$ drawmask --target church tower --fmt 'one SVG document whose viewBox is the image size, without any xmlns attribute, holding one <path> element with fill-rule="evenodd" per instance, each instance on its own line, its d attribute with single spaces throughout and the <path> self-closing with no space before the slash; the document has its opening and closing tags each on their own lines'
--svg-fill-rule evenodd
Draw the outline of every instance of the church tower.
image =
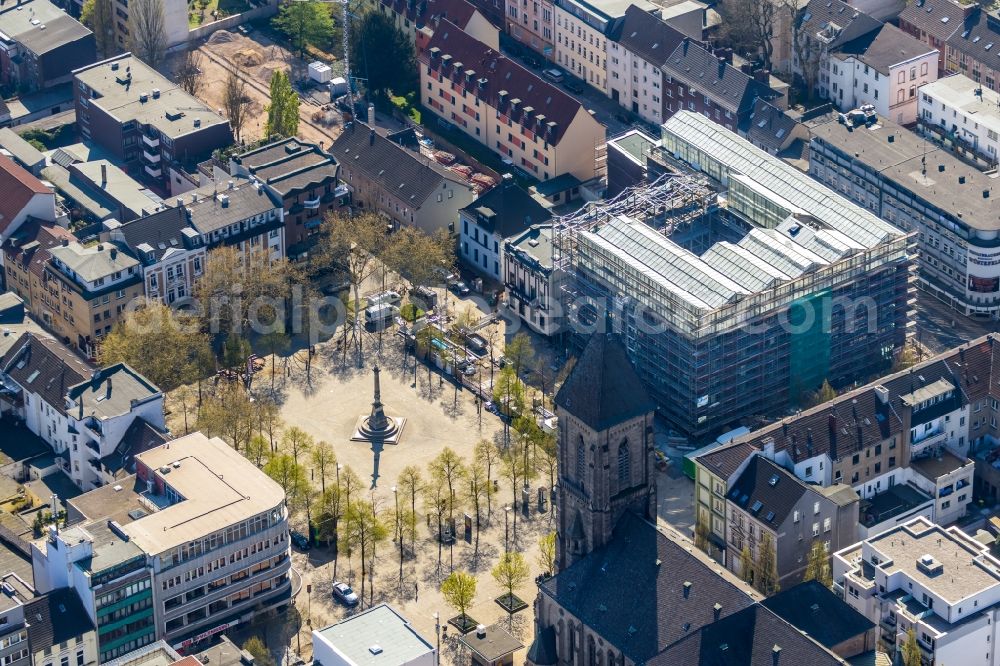
<svg viewBox="0 0 1000 666">
<path fill-rule="evenodd" d="M 625 348 L 615 335 L 598 332 L 592 335 L 582 354 L 555 398 L 559 426 L 558 459 L 558 515 L 557 566 L 560 571 L 608 542 L 618 521 L 626 511 L 633 511 L 655 521 L 656 501 L 654 472 L 653 411 L 655 406 L 628 358 Z"/>
</svg>

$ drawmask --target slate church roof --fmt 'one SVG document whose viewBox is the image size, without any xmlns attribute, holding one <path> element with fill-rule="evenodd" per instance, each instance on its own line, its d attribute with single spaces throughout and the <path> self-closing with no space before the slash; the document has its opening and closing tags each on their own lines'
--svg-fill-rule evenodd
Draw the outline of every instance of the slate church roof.
<svg viewBox="0 0 1000 666">
<path fill-rule="evenodd" d="M 652 411 L 655 407 L 642 382 L 628 358 L 625 348 L 617 338 L 612 335 L 598 332 L 592 335 L 579 359 L 555 398 L 556 405 L 571 413 L 595 430 L 602 430 L 612 425 Z"/>
</svg>

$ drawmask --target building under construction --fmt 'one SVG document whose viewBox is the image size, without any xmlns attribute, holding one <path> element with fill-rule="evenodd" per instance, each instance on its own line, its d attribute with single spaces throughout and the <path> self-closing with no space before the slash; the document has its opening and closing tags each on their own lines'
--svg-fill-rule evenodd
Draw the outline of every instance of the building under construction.
<svg viewBox="0 0 1000 666">
<path fill-rule="evenodd" d="M 564 307 L 569 316 L 569 328 L 580 334 L 602 327 L 606 312 L 625 340 L 635 366 L 674 429 L 695 443 L 706 442 L 726 429 L 785 414 L 828 379 L 835 386 L 848 385 L 885 370 L 905 341 L 912 316 L 912 237 L 699 114 L 681 111 L 662 126 L 662 141 L 645 157 L 658 163 L 648 171 L 662 176 L 555 221 L 554 262 L 573 276 L 564 289 Z"/>
</svg>

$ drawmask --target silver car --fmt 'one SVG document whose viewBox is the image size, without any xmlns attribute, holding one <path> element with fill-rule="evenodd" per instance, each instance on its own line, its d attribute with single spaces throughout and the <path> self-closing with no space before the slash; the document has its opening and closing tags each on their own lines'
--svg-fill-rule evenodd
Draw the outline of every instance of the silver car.
<svg viewBox="0 0 1000 666">
<path fill-rule="evenodd" d="M 356 606 L 360 600 L 357 595 L 350 586 L 343 582 L 335 582 L 332 589 L 334 597 L 346 606 L 351 607 Z"/>
</svg>

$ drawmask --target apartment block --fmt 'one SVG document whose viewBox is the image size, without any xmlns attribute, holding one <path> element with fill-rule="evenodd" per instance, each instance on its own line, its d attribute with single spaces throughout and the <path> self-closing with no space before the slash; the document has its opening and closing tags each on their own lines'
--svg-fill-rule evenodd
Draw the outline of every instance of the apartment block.
<svg viewBox="0 0 1000 666">
<path fill-rule="evenodd" d="M 846 44 L 864 40 L 881 30 L 883 23 L 864 12 L 857 11 L 854 6 L 840 0 L 811 0 L 798 13 L 796 19 L 795 44 L 789 44 L 793 73 L 814 90 L 821 98 L 832 99 L 832 79 L 830 54 L 836 51 Z"/>
<path fill-rule="evenodd" d="M 156 386 L 122 363 L 99 369 L 91 369 L 55 340 L 25 332 L 20 338 L 0 359 L 0 376 L 4 391 L 0 399 L 29 430 L 49 444 L 57 457 L 56 466 L 68 475 L 77 486 L 85 490 L 113 482 L 123 468 L 132 463 L 121 459 L 139 453 L 143 448 L 166 441 L 169 437 L 165 428 L 163 395 Z"/>
<path fill-rule="evenodd" d="M 13 0 L 0 7 L 0 83 L 15 91 L 32 92 L 72 81 L 73 69 L 82 65 L 93 63 L 96 59 L 95 39 L 91 31 L 49 0 Z"/>
<path fill-rule="evenodd" d="M 808 485 L 768 457 L 770 451 L 766 450 L 751 458 L 726 495 L 726 541 L 732 555 L 726 559 L 725 565 L 735 574 L 751 582 L 761 572 L 763 543 L 769 541 L 780 588 L 785 589 L 802 581 L 812 550 L 818 543 L 828 554 L 855 542 L 859 503 L 858 493 L 845 484 L 835 484 L 828 487 Z M 745 554 L 754 567 L 749 571 L 743 571 Z"/>
<path fill-rule="evenodd" d="M 446 19 L 474 37 L 495 49 L 499 49 L 499 30 L 481 10 L 466 0 L 366 0 L 366 4 L 372 9 L 392 18 L 397 28 L 409 36 L 415 45 L 417 53 L 422 49 L 442 19 Z"/>
<path fill-rule="evenodd" d="M 205 640 L 258 614 L 291 602 L 291 588 L 287 515 L 282 488 L 221 440 L 194 433 L 136 455 L 136 474 L 70 501 L 70 527 L 52 531 L 46 538 L 31 545 L 36 586 L 43 590 L 74 588 L 82 600 L 87 613 L 97 626 L 101 662 L 161 639 L 178 649 L 192 649 Z"/>
<path fill-rule="evenodd" d="M 647 122 L 658 125 L 665 121 L 665 77 L 662 70 L 677 47 L 685 38 L 684 34 L 650 12 L 635 5 L 630 5 L 625 11 L 621 20 L 617 21 L 609 40 L 607 50 L 607 92 L 611 99 L 636 114 Z"/>
<path fill-rule="evenodd" d="M 1000 600 L 997 584 L 1000 580 L 1000 562 L 989 547 L 954 527 L 945 528 L 922 516 L 835 553 L 833 559 L 834 586 L 850 606 L 879 625 L 880 649 L 898 659 L 910 630 L 915 634 L 923 663 L 935 664 L 970 663 L 993 665 L 1000 664 L 1000 656 L 995 649 L 996 624 L 1000 617 Z"/>
<path fill-rule="evenodd" d="M 330 150 L 341 166 L 340 178 L 350 194 L 352 204 L 359 208 L 383 214 L 398 227 L 413 226 L 429 233 L 442 229 L 454 233 L 457 228 L 459 211 L 476 199 L 477 192 L 471 183 L 414 149 L 407 148 L 385 135 L 359 122 L 353 122 L 333 143 Z"/>
<path fill-rule="evenodd" d="M 459 258 L 464 264 L 492 281 L 499 282 L 502 278 L 503 253 L 507 239 L 521 234 L 533 225 L 547 222 L 552 217 L 549 208 L 540 203 L 526 191 L 515 184 L 511 174 L 503 174 L 500 184 L 479 197 L 471 204 L 460 211 Z"/>
<path fill-rule="evenodd" d="M 226 147 L 232 143 L 232 134 L 228 121 L 165 77 L 128 52 L 103 61 L 74 70 L 74 102 L 80 134 L 108 151 L 131 172 L 141 174 L 152 182 L 164 186 L 170 186 L 165 174 L 173 165 L 183 165 L 191 172 L 195 164 L 210 156 L 215 149 Z"/>
<path fill-rule="evenodd" d="M 708 552 L 728 565 L 739 553 L 726 552 L 724 521 L 735 485 L 755 455 L 762 455 L 817 491 L 847 486 L 860 497 L 855 538 L 862 539 L 884 532 L 919 516 L 944 525 L 964 517 L 973 499 L 973 486 L 986 463 L 980 458 L 997 442 L 995 395 L 990 379 L 994 355 L 1000 354 L 1000 337 L 991 334 L 900 372 L 890 374 L 823 404 L 750 433 L 696 456 L 696 509 L 698 520 L 708 539 Z"/>
<path fill-rule="evenodd" d="M 745 135 L 756 104 L 759 100 L 776 102 L 784 95 L 768 86 L 769 74 L 766 70 L 760 70 L 752 74 L 731 64 L 731 52 L 724 56 L 719 56 L 693 40 L 685 39 L 671 53 L 662 67 L 664 77 L 663 118 L 668 119 L 677 112 L 686 111 L 702 114 L 724 128 Z"/>
<path fill-rule="evenodd" d="M 919 246 L 918 267 L 919 286 L 962 313 L 995 318 L 1000 314 L 1000 248 L 996 247 L 995 238 L 999 227 L 992 198 L 999 193 L 993 179 L 892 121 L 879 117 L 865 127 L 847 127 L 833 118 L 810 127 L 809 173 L 816 179 L 855 201 L 880 217 L 915 234 Z"/>
<path fill-rule="evenodd" d="M 234 247 L 243 258 L 253 255 L 264 257 L 270 262 L 286 257 L 284 210 L 278 199 L 267 192 L 263 184 L 242 178 L 234 178 L 222 184 L 208 186 L 190 191 L 168 203 L 170 207 L 153 214 L 122 225 L 114 221 L 105 222 L 102 237 L 110 246 L 126 249 L 139 265 L 141 291 L 147 298 L 171 305 L 189 300 L 194 294 L 195 282 L 205 269 L 207 253 L 217 247 Z"/>
<path fill-rule="evenodd" d="M 86 247 L 75 241 L 64 241 L 48 250 L 51 257 L 43 271 L 41 298 L 32 300 L 32 312 L 64 341 L 89 357 L 95 357 L 100 340 L 122 319 L 129 303 L 143 294 L 140 264 L 135 258 L 113 245 L 101 243 Z"/>
<path fill-rule="evenodd" d="M 631 5 L 647 12 L 655 12 L 657 6 L 647 0 L 628 4 L 605 0 L 594 2 L 586 2 L 579 0 L 554 0 L 555 32 L 555 60 L 562 68 L 596 89 L 609 95 L 608 69 L 607 65 L 608 43 L 617 22 L 623 18 L 627 7 Z"/>
<path fill-rule="evenodd" d="M 298 257 L 308 250 L 310 243 L 315 237 L 326 214 L 339 208 L 344 204 L 349 192 L 346 186 L 338 185 L 339 166 L 335 158 L 320 145 L 304 142 L 295 138 L 289 138 L 231 157 L 229 168 L 232 175 L 255 179 L 261 183 L 272 197 L 281 202 L 285 221 L 284 240 L 289 257 Z"/>
<path fill-rule="evenodd" d="M 963 75 L 957 74 L 920 87 L 919 94 L 919 131 L 926 137 L 951 150 L 964 159 L 983 169 L 994 168 L 1000 158 L 1000 93 L 989 89 Z"/>
<path fill-rule="evenodd" d="M 439 28 L 420 58 L 422 100 L 435 114 L 500 155 L 506 163 L 539 180 L 547 180 L 568 173 L 584 182 L 606 175 L 606 153 L 605 130 L 578 100 L 453 26 L 447 29 Z"/>
<path fill-rule="evenodd" d="M 555 59 L 555 51 L 554 46 L 555 40 L 554 3 L 550 0 L 506 0 L 505 7 L 506 31 L 508 35 L 521 44 L 544 56 L 547 61 Z"/>
<path fill-rule="evenodd" d="M 503 304 L 508 310 L 534 331 L 546 336 L 555 334 L 561 326 L 561 297 L 560 288 L 566 272 L 555 269 L 552 259 L 552 225 L 534 225 L 522 233 L 505 241 L 503 255 L 503 280 L 506 300 Z"/>
<path fill-rule="evenodd" d="M 871 104 L 880 116 L 890 118 L 899 124 L 908 125 L 915 123 L 918 115 L 917 91 L 922 85 L 936 81 L 938 52 L 916 38 L 889 24 L 885 24 L 879 30 L 845 43 L 830 53 L 825 68 L 829 70 L 830 98 L 843 112 Z"/>
</svg>

